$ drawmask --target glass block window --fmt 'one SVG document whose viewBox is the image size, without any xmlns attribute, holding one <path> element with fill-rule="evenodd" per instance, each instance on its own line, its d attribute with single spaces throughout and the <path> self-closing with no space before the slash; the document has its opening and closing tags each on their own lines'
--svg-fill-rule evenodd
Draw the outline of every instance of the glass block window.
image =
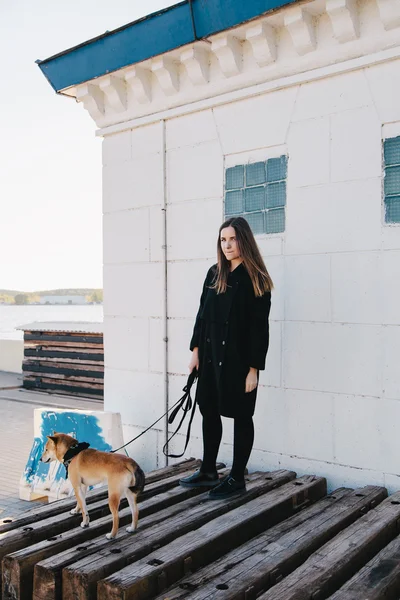
<svg viewBox="0 0 400 600">
<path fill-rule="evenodd" d="M 385 223 L 400 223 L 400 136 L 384 140 L 384 192 L 385 214 Z"/>
<path fill-rule="evenodd" d="M 283 232 L 285 228 L 286 185 L 287 169 L 287 157 L 283 155 L 266 161 L 231 167 L 226 170 L 225 179 L 225 217 L 243 216 L 249 223 L 254 234 L 270 234 Z"/>
</svg>

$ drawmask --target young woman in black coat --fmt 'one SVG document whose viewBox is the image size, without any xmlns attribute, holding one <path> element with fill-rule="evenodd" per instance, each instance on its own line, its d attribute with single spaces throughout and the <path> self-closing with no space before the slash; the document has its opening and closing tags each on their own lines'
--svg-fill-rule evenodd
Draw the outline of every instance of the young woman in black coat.
<svg viewBox="0 0 400 600">
<path fill-rule="evenodd" d="M 184 487 L 211 486 L 210 498 L 223 498 L 245 490 L 244 473 L 254 442 L 254 429 L 253 420 L 258 384 L 258 371 L 264 369 L 269 340 L 269 327 L 268 322 L 273 284 L 247 221 L 241 217 L 228 219 L 220 228 L 217 245 L 218 263 L 209 269 L 204 284 L 190 346 L 192 353 L 189 370 L 198 369 L 196 397 L 203 419 L 203 459 L 201 468 L 190 476 L 179 480 Z M 216 469 L 217 455 L 222 436 L 222 416 L 234 418 L 234 447 L 232 468 L 228 477 L 220 482 Z"/>
</svg>

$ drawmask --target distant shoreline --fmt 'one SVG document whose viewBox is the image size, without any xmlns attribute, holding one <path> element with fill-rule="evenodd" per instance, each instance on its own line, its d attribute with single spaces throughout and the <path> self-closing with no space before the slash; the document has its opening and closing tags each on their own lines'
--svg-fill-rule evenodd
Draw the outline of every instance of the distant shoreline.
<svg viewBox="0 0 400 600">
<path fill-rule="evenodd" d="M 48 290 L 29 291 L 17 290 L 0 289 L 0 295 L 5 294 L 12 296 L 19 294 L 34 295 L 86 295 L 90 293 L 97 292 L 103 292 L 103 288 L 60 288 Z"/>
<path fill-rule="evenodd" d="M 13 290 L 0 289 L 0 305 L 50 305 L 54 304 L 61 305 L 74 305 L 101 304 L 103 300 L 103 288 L 66 288 L 62 289 L 45 290 L 32 292 L 21 292 Z M 55 299 L 54 303 L 51 299 Z"/>
<path fill-rule="evenodd" d="M 103 304 L 71 305 L 63 305 L 59 304 L 49 305 L 40 305 L 36 304 L 26 305 L 12 305 L 0 304 L 0 339 L 23 340 L 23 332 L 14 328 L 34 322 L 64 322 L 68 321 L 83 322 L 103 322 Z"/>
<path fill-rule="evenodd" d="M 68 304 L 60 302 L 49 303 L 43 304 L 36 302 L 29 303 L 21 305 L 19 304 L 3 302 L 0 301 L 0 306 L 20 307 L 35 306 L 63 306 L 67 307 L 74 306 L 103 306 L 103 302 L 88 302 L 82 303 Z"/>
</svg>

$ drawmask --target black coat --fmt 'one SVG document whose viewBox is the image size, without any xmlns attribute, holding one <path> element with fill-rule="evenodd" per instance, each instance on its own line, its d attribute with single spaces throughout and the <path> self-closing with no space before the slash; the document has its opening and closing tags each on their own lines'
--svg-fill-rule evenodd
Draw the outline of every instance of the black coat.
<svg viewBox="0 0 400 600">
<path fill-rule="evenodd" d="M 254 412 L 257 392 L 257 388 L 249 393 L 245 393 L 245 381 L 251 366 L 259 370 L 264 370 L 269 341 L 269 326 L 268 322 L 271 300 L 270 292 L 265 293 L 262 297 L 256 297 L 248 272 L 242 263 L 228 275 L 228 287 L 225 293 L 219 295 L 211 286 L 217 265 L 210 268 L 205 280 L 190 346 L 191 351 L 195 347 L 199 347 L 199 375 L 196 392 L 196 399 L 203 415 L 217 410 L 220 415 L 228 417 L 252 416 Z"/>
</svg>

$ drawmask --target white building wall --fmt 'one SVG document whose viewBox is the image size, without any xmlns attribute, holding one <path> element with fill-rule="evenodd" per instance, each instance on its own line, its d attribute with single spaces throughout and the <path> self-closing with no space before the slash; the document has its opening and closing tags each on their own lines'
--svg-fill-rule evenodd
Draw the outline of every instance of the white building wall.
<svg viewBox="0 0 400 600">
<path fill-rule="evenodd" d="M 166 145 L 162 147 L 162 122 L 108 136 L 104 141 L 104 296 L 106 371 L 106 410 L 121 411 L 127 440 L 164 412 L 162 369 L 162 198 L 166 184 L 167 202 L 168 306 L 168 352 L 170 405 L 180 397 L 190 358 L 188 347 L 203 280 L 208 267 L 215 261 L 217 230 L 223 219 L 224 167 L 288 154 L 286 232 L 257 239 L 275 284 L 271 315 L 271 339 L 266 371 L 261 375 L 255 420 L 256 438 L 249 469 L 289 467 L 299 472 L 327 475 L 330 486 L 376 483 L 398 490 L 400 483 L 400 438 L 396 429 L 400 418 L 400 310 L 400 227 L 384 225 L 382 205 L 382 137 L 400 134 L 400 59 L 290 87 L 165 121 Z M 162 431 L 156 428 L 130 447 L 130 452 L 148 469 L 162 464 Z M 220 458 L 231 464 L 232 421 L 226 419 Z M 201 424 L 198 416 L 187 455 L 201 456 Z M 172 448 L 178 450 L 184 445 L 182 436 Z M 165 181 L 162 152 L 166 154 Z"/>
<path fill-rule="evenodd" d="M 24 355 L 24 344 L 23 340 L 0 339 L 0 371 L 16 373 L 22 373 L 22 366 Z"/>
<path fill-rule="evenodd" d="M 104 331 L 107 341 L 105 345 L 105 379 L 106 409 L 121 413 L 125 439 L 129 440 L 151 424 L 164 412 L 163 381 L 162 369 L 163 359 L 163 338 L 161 323 L 163 290 L 162 271 L 162 206 L 164 190 L 163 161 L 163 133 L 161 124 L 154 124 L 143 128 L 114 135 L 106 138 L 103 143 L 103 201 L 104 225 Z M 164 436 L 162 420 L 158 427 L 146 434 L 130 449 L 144 469 L 150 469 L 163 462 L 160 456 Z"/>
</svg>

